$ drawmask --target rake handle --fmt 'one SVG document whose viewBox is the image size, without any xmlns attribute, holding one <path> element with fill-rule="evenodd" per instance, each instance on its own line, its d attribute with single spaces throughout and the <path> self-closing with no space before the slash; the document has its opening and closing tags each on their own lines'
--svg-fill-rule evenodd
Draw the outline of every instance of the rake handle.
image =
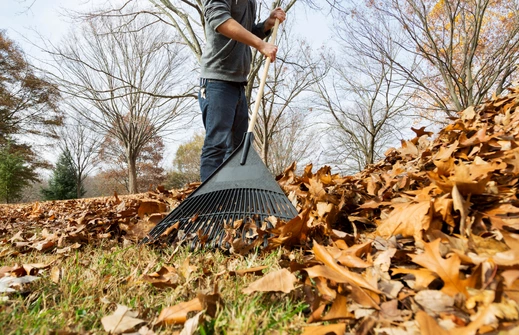
<svg viewBox="0 0 519 335">
<path fill-rule="evenodd" d="M 254 129 L 257 119 L 259 109 L 265 86 L 269 68 L 271 61 L 270 57 L 267 57 L 265 63 L 263 73 L 261 77 L 257 95 L 253 109 L 252 115 L 249 124 L 246 136 L 245 138 L 244 149 L 241 157 L 240 164 L 244 165 L 246 161 L 248 152 L 253 139 L 253 133 Z M 279 19 L 276 19 L 272 34 L 272 40 L 274 44 L 276 41 L 279 24 Z"/>
</svg>

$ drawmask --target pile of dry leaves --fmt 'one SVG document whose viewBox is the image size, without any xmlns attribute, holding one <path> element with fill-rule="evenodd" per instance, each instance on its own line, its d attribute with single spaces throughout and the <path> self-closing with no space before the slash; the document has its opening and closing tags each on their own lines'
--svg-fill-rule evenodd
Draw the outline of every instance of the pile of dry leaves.
<svg viewBox="0 0 519 335">
<path fill-rule="evenodd" d="M 516 195 L 519 182 L 519 88 L 512 88 L 507 96 L 497 97 L 460 113 L 460 118 L 435 135 L 415 128 L 416 138 L 402 142 L 402 148 L 388 150 L 385 159 L 354 176 L 332 175 L 329 167 L 323 167 L 314 172 L 310 165 L 299 176 L 293 165 L 278 180 L 299 211 L 299 215 L 288 222 L 277 222 L 275 228 L 268 230 L 268 245 L 264 247 L 262 238 L 252 238 L 246 245 L 237 237 L 229 252 L 245 254 L 254 248 L 263 246 L 263 252 L 276 248 L 304 250 L 304 262 L 287 257 L 279 271 L 269 273 L 243 289 L 245 293 L 272 291 L 288 293 L 298 289 L 310 308 L 305 334 L 342 334 L 348 329 L 354 329 L 357 334 L 366 334 L 372 331 L 391 334 L 479 334 L 503 331 L 519 332 L 519 201 Z M 163 189 L 136 196 L 75 200 L 0 207 L 0 238 L 21 252 L 35 250 L 65 253 L 86 243 L 95 243 L 103 239 L 115 239 L 122 243 L 136 243 L 173 207 L 195 189 L 194 185 L 188 189 L 170 192 Z M 184 303 L 195 306 L 190 311 L 203 310 L 206 298 Z M 177 323 L 166 310 L 158 317 L 165 323 Z M 14 249 L 0 249 L 0 258 Z"/>
</svg>

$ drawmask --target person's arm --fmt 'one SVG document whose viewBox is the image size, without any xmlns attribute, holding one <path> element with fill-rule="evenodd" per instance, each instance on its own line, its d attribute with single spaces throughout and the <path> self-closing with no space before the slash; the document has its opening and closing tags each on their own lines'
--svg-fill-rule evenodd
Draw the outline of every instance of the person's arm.
<svg viewBox="0 0 519 335">
<path fill-rule="evenodd" d="M 278 49 L 276 45 L 267 42 L 250 32 L 232 18 L 230 18 L 216 28 L 217 31 L 227 37 L 255 48 L 272 61 L 275 61 L 276 55 Z M 263 22 L 264 32 L 267 33 L 274 26 L 276 18 L 282 23 L 286 18 L 286 13 L 279 7 L 270 13 L 269 19 Z"/>
<path fill-rule="evenodd" d="M 270 57 L 271 61 L 275 61 L 277 50 L 277 46 L 273 44 L 266 42 L 252 33 L 246 29 L 236 21 L 231 18 L 226 21 L 217 27 L 217 31 L 223 35 L 229 38 L 248 45 L 255 48 L 267 57 Z"/>
</svg>

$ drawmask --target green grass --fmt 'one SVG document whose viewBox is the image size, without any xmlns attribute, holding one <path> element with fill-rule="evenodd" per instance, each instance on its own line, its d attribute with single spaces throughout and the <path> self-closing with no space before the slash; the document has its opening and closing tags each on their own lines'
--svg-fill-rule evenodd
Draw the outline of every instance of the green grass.
<svg viewBox="0 0 519 335">
<path fill-rule="evenodd" d="M 116 244 L 105 243 L 97 246 L 87 245 L 65 257 L 60 257 L 51 253 L 34 252 L 0 258 L 2 265 L 8 265 L 52 262 L 51 268 L 39 271 L 40 279 L 29 284 L 20 291 L 0 298 L 0 334 L 50 334 L 56 331 L 65 330 L 73 333 L 104 334 L 101 317 L 112 314 L 119 303 L 139 312 L 138 318 L 146 320 L 148 326 L 157 334 L 170 334 L 174 331 L 183 329 L 181 325 L 156 327 L 152 324 L 163 308 L 195 298 L 199 292 L 209 294 L 217 287 L 223 302 L 218 308 L 214 319 L 205 314 L 197 333 L 204 334 L 299 334 L 307 316 L 303 312 L 309 307 L 299 300 L 280 293 L 254 293 L 248 296 L 241 292 L 249 283 L 260 278 L 254 275 L 238 276 L 229 276 L 228 271 L 263 265 L 269 266 L 264 273 L 279 269 L 280 250 L 263 255 L 253 254 L 247 257 L 225 255 L 217 251 L 191 253 L 183 248 L 173 255 L 172 250 L 143 246 L 122 247 Z M 164 265 L 175 266 L 180 273 L 186 258 L 194 268 L 187 281 L 182 275 L 176 288 L 159 289 L 139 279 L 142 274 L 155 272 Z M 60 269 L 62 276 L 57 283 L 52 282 L 50 274 L 52 266 Z"/>
</svg>

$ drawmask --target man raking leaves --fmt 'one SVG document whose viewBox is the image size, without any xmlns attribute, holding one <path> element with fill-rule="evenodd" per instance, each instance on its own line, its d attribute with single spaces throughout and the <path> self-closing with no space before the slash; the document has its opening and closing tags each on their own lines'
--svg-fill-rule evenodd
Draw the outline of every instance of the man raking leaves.
<svg viewBox="0 0 519 335">
<path fill-rule="evenodd" d="M 201 245 L 219 246 L 232 244 L 236 236 L 227 233 L 226 227 L 236 231 L 241 230 L 241 238 L 245 239 L 247 231 L 254 235 L 252 226 L 262 227 L 264 221 L 272 227 L 273 218 L 287 220 L 296 216 L 297 212 L 251 145 L 253 138 L 253 131 L 270 63 L 276 58 L 277 46 L 261 40 L 272 31 L 272 38 L 275 43 L 278 26 L 287 17 L 281 8 L 274 9 L 267 20 L 259 24 L 254 24 L 257 3 L 253 0 L 216 0 L 204 2 L 205 10 L 207 44 L 202 59 L 201 81 L 199 99 L 206 135 L 201 157 L 201 177 L 203 184 L 187 198 L 154 228 L 142 242 L 148 242 L 166 234 L 172 242 L 181 242 L 187 239 L 192 240 L 191 248 L 195 248 Z M 251 45 L 267 57 L 251 119 L 248 127 L 248 109 L 245 89 L 251 61 Z"/>
</svg>

